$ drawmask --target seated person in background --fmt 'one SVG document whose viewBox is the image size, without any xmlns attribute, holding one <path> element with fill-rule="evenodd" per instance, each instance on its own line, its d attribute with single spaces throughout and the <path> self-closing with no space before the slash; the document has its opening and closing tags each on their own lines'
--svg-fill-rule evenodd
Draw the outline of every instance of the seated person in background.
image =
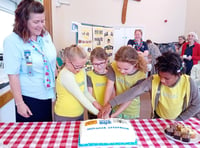
<svg viewBox="0 0 200 148">
<path fill-rule="evenodd" d="M 199 63 L 193 66 L 191 71 L 191 75 L 190 75 L 193 80 L 194 80 L 198 87 L 200 93 L 200 61 Z"/>
<path fill-rule="evenodd" d="M 186 68 L 186 74 L 189 75 L 190 75 L 192 67 L 198 63 L 199 60 L 200 62 L 200 44 L 198 42 L 198 37 L 196 33 L 195 32 L 191 32 L 188 34 L 188 38 L 186 39 L 189 41 L 184 44 L 183 45 L 182 51 L 181 55 L 184 60 Z"/>
<path fill-rule="evenodd" d="M 117 96 L 123 93 L 127 90 L 139 80 L 146 78 L 146 77 L 145 73 L 147 69 L 147 64 L 145 59 L 133 48 L 129 46 L 124 46 L 119 49 L 115 55 L 115 60 L 116 61 L 112 62 L 111 66 L 108 70 L 107 76 L 108 78 L 105 94 L 104 103 L 105 104 L 110 100 L 113 98 L 111 96 L 112 94 L 114 88 Z M 125 119 L 130 119 L 139 118 L 140 114 L 140 97 L 136 97 L 134 95 L 132 99 L 132 100 L 113 108 L 113 113 L 110 117 L 117 117 Z"/>
<path fill-rule="evenodd" d="M 65 65 L 58 75 L 56 82 L 56 85 L 57 99 L 55 103 L 54 111 L 55 111 L 54 117 L 55 121 L 66 121 L 83 120 L 84 107 L 92 113 L 96 115 L 97 115 L 99 111 L 97 109 L 99 105 L 97 102 L 90 94 L 87 90 L 86 71 L 85 73 L 84 67 L 87 60 L 87 53 L 81 48 L 75 45 L 73 45 L 65 49 L 64 54 L 65 61 Z"/>
<path fill-rule="evenodd" d="M 90 60 L 93 66 L 93 70 L 87 72 L 87 78 L 88 90 L 90 93 L 97 101 L 100 105 L 98 108 L 100 110 L 104 104 L 104 94 L 105 92 L 107 79 L 106 74 L 108 70 L 107 69 L 108 59 L 108 55 L 104 49 L 100 47 L 96 47 L 98 48 L 93 49 L 90 55 Z M 88 115 L 89 119 L 94 119 L 98 117 L 94 115 L 89 112 L 88 111 Z"/>
<path fill-rule="evenodd" d="M 180 56 L 181 54 L 183 45 L 186 41 L 186 37 L 183 35 L 182 35 L 178 37 L 178 44 L 176 50 L 176 51 Z"/>
<path fill-rule="evenodd" d="M 158 74 L 154 75 L 143 81 L 134 86 L 122 94 L 109 101 L 102 109 L 98 116 L 104 118 L 108 116 L 110 112 L 112 107 L 129 101 L 145 92 L 150 91 L 151 97 L 151 101 L 153 118 L 160 118 L 176 120 L 185 120 L 195 115 L 199 118 L 198 113 L 200 109 L 200 98 L 197 86 L 196 86 L 194 81 L 187 75 L 183 74 L 184 70 L 184 66 L 180 57 L 177 53 L 167 52 L 161 56 L 157 58 L 156 70 L 158 71 Z"/>
<path fill-rule="evenodd" d="M 153 43 L 152 42 L 151 40 L 147 40 L 146 42 L 148 46 L 149 52 L 149 56 L 148 56 L 150 60 L 149 63 L 151 63 L 152 66 L 150 67 L 152 67 L 150 72 L 150 76 L 151 75 L 156 73 L 155 66 L 154 66 L 156 63 L 156 58 L 162 55 L 161 54 L 161 53 L 158 47 L 158 46 Z"/>
<path fill-rule="evenodd" d="M 138 52 L 142 53 L 144 57 L 146 57 L 147 60 L 148 53 L 149 55 L 147 43 L 142 40 L 142 34 L 143 34 L 141 29 L 136 29 L 134 33 L 134 37 L 133 41 L 131 38 L 128 42 L 127 45 L 132 47 L 136 49 Z"/>
</svg>

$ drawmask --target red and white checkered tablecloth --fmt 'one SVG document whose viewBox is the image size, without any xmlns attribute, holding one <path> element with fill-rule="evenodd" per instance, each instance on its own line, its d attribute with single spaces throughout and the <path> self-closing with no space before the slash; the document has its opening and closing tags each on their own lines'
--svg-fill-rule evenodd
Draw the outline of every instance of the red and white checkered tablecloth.
<svg viewBox="0 0 200 148">
<path fill-rule="evenodd" d="M 170 120 L 158 119 L 150 119 L 152 120 L 146 119 L 142 119 L 144 120 L 131 120 L 131 122 L 136 132 L 138 139 L 138 146 L 141 147 L 153 147 L 160 148 L 158 147 L 167 148 L 200 148 L 200 142 L 195 144 L 184 144 L 167 139 L 164 134 L 164 129 L 171 124 L 175 122 L 175 121 Z M 195 118 L 191 118 L 181 123 L 186 124 L 190 126 L 197 131 L 198 134 L 200 134 L 200 120 L 199 120 Z"/>
<path fill-rule="evenodd" d="M 79 128 L 80 122 L 76 121 L 72 122 L 52 122 L 18 123 L 0 123 L 0 148 L 2 145 L 15 148 L 16 147 L 21 147 L 25 148 L 32 147 L 55 148 L 57 147 L 62 148 L 76 148 L 78 145 L 78 140 Z M 141 120 L 130 120 L 136 132 L 138 140 L 138 147 L 162 147 L 162 148 L 166 147 L 170 148 L 173 147 L 188 148 L 186 147 L 196 148 L 200 147 L 200 143 L 192 144 L 188 144 L 186 145 L 167 139 L 163 133 L 163 129 L 174 121 L 159 119 L 145 119 Z M 200 121 L 195 118 L 191 118 L 183 123 L 190 125 L 194 129 L 200 134 Z"/>
</svg>

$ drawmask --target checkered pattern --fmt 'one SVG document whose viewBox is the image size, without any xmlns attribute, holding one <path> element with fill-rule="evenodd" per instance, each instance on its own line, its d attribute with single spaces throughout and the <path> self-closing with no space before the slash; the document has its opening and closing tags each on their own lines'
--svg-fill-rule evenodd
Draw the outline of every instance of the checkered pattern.
<svg viewBox="0 0 200 148">
<path fill-rule="evenodd" d="M 159 148 L 159 147 L 166 148 L 199 148 L 200 146 L 200 142 L 195 144 L 184 144 L 167 139 L 164 134 L 164 130 L 169 124 L 173 124 L 175 121 L 170 120 L 156 119 L 146 120 L 148 119 L 145 119 L 141 120 L 132 120 L 130 121 L 132 124 L 136 132 L 138 140 L 138 146 L 141 147 L 150 148 L 154 147 Z M 180 122 L 189 125 L 194 129 L 196 130 L 199 135 L 200 133 L 200 120 L 199 120 L 195 118 L 191 118 L 183 122 Z"/>
<path fill-rule="evenodd" d="M 0 139 L 3 144 L 14 148 L 18 147 L 29 148 L 27 147 L 36 148 L 34 147 L 43 148 L 57 148 L 55 147 L 64 148 L 75 148 L 77 147 L 80 122 L 38 122 L 33 123 L 31 122 L 29 123 L 0 123 Z M 1 148 L 1 143 L 0 146 Z"/>
<path fill-rule="evenodd" d="M 17 123 L 0 123 L 0 147 L 4 146 L 16 148 L 17 147 L 21 147 L 26 148 L 31 147 L 33 148 L 38 147 L 47 148 L 45 147 L 52 148 L 57 148 L 55 147 L 64 148 L 76 148 L 78 144 L 78 138 L 80 121 L 73 122 L 53 122 Z M 173 121 L 160 119 L 152 119 L 150 120 L 145 119 L 141 120 L 132 120 L 130 121 L 134 128 L 136 132 L 138 140 L 138 147 L 160 147 L 164 148 L 166 147 L 170 148 L 172 147 L 177 148 L 175 147 L 185 148 L 189 147 L 196 148 L 200 147 L 200 143 L 194 144 L 184 145 L 180 143 L 169 140 L 165 137 L 163 133 L 163 129 L 168 125 L 173 123 Z M 191 118 L 183 123 L 190 125 L 194 129 L 200 134 L 200 121 L 195 118 Z"/>
</svg>

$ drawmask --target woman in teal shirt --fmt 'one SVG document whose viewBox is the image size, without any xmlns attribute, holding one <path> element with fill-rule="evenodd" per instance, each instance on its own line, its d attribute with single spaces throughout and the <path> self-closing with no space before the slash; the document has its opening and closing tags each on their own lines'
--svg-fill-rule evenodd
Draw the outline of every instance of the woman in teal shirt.
<svg viewBox="0 0 200 148">
<path fill-rule="evenodd" d="M 32 0 L 22 0 L 18 6 L 15 12 L 15 20 L 13 32 L 4 40 L 4 50 L 5 70 L 8 75 L 11 89 L 15 100 L 16 106 L 16 121 L 21 122 L 52 121 L 52 98 L 55 98 L 55 94 L 54 90 L 55 84 L 56 52 L 55 48 L 53 44 L 50 36 L 46 30 L 45 32 L 45 18 L 44 9 L 43 5 L 39 2 Z"/>
</svg>

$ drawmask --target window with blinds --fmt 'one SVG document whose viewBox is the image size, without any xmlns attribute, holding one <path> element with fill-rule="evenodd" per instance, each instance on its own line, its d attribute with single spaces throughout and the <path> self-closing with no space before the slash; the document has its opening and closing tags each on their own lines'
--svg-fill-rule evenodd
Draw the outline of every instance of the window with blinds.
<svg viewBox="0 0 200 148">
<path fill-rule="evenodd" d="M 15 8 L 16 10 L 18 0 L 0 0 L 0 10 L 3 11 L 13 14 L 14 14 Z"/>
<path fill-rule="evenodd" d="M 3 42 L 4 38 L 10 34 L 13 30 L 14 18 L 14 12 L 17 6 L 18 0 L 0 0 L 0 20 L 2 20 L 0 24 L 0 52 L 1 54 L 3 51 Z M 4 21 L 5 20 L 7 21 Z"/>
</svg>

